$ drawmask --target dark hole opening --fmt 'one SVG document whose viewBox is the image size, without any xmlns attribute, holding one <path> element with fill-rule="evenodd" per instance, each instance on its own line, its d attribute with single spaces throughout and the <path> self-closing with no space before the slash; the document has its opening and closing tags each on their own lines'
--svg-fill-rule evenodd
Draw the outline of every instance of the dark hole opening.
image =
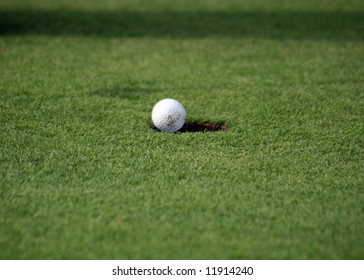
<svg viewBox="0 0 364 280">
<path fill-rule="evenodd" d="M 182 133 L 191 132 L 210 132 L 227 131 L 228 129 L 227 125 L 219 123 L 202 122 L 194 121 L 192 122 L 186 122 L 183 127 L 180 130 L 176 131 Z M 158 129 L 152 125 L 152 128 L 156 131 L 161 131 Z"/>
</svg>

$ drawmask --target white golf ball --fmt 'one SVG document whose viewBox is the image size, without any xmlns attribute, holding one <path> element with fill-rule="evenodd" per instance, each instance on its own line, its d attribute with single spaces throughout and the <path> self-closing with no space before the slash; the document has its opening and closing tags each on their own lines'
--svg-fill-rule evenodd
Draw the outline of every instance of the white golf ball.
<svg viewBox="0 0 364 280">
<path fill-rule="evenodd" d="M 176 100 L 172 99 L 163 99 L 156 104 L 153 109 L 152 114 L 152 120 L 156 128 L 164 132 L 175 132 L 181 129 L 185 122 L 186 112 L 182 104 Z"/>
</svg>

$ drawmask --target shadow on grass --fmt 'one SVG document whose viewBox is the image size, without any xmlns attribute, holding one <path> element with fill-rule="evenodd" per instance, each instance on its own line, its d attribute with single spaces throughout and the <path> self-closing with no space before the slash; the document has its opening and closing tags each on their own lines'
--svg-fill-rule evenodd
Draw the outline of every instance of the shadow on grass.
<svg viewBox="0 0 364 280">
<path fill-rule="evenodd" d="M 225 123 L 221 122 L 217 122 L 197 121 L 193 121 L 189 122 L 186 122 L 182 128 L 178 131 L 175 133 L 183 133 L 204 132 L 217 132 L 221 131 L 225 132 L 228 130 L 228 126 Z M 160 130 L 156 128 L 153 124 L 151 124 L 151 128 L 157 132 L 161 132 Z"/>
<path fill-rule="evenodd" d="M 141 98 L 146 96 L 144 95 L 151 94 L 157 92 L 157 89 L 149 87 L 127 85 L 123 87 L 118 87 L 118 86 L 100 89 L 99 89 L 95 91 L 91 92 L 91 94 L 100 96 L 105 97 L 126 98 L 131 99 L 136 99 Z"/>
<path fill-rule="evenodd" d="M 155 37 L 178 38 L 230 37 L 243 38 L 257 38 L 307 40 L 364 40 L 364 12 L 302 12 L 298 11 L 266 12 L 243 11 L 229 12 L 208 11 L 176 12 L 138 12 L 134 11 L 96 12 L 85 11 L 9 10 L 0 11 L 0 36 L 19 35 L 25 34 L 55 36 L 85 36 L 116 37 Z"/>
</svg>

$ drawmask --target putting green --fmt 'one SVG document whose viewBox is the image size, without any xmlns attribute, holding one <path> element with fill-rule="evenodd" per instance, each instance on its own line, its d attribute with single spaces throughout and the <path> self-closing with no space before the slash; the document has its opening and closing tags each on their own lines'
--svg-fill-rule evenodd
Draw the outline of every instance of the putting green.
<svg viewBox="0 0 364 280">
<path fill-rule="evenodd" d="M 192 1 L 115 1 L 19 1 L 0 2 L 0 259 L 363 259 L 364 255 L 364 145 L 364 2 L 355 0 L 263 1 Z M 154 103 L 164 98 L 178 99 L 186 109 L 189 127 L 177 134 L 159 133 L 151 126 L 151 114 Z M 204 125 L 218 132 L 204 132 Z"/>
</svg>

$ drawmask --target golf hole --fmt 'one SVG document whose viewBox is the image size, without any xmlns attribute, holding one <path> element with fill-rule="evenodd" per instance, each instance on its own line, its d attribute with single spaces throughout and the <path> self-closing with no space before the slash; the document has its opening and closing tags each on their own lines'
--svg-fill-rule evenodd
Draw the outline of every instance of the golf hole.
<svg viewBox="0 0 364 280">
<path fill-rule="evenodd" d="M 221 131 L 226 132 L 228 129 L 227 125 L 226 125 L 222 123 L 202 122 L 198 121 L 195 121 L 191 122 L 186 122 L 181 129 L 176 132 L 179 133 L 183 133 L 204 132 L 217 132 Z M 153 130 L 160 132 L 159 128 L 158 130 L 153 124 L 152 126 Z"/>
</svg>

